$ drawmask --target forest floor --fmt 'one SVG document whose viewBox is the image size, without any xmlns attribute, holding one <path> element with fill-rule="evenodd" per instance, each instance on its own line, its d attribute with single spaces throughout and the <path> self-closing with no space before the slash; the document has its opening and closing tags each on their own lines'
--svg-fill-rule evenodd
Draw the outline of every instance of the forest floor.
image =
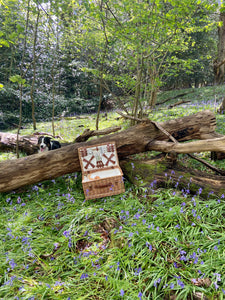
<svg viewBox="0 0 225 300">
<path fill-rule="evenodd" d="M 85 201 L 79 172 L 50 181 L 46 181 L 14 192 L 0 194 L 0 252 L 0 299 L 44 299 L 48 300 L 61 299 L 103 299 L 143 299 L 225 299 L 225 266 L 224 262 L 225 234 L 224 214 L 225 208 L 225 194 L 219 197 L 209 192 L 207 200 L 201 197 L 202 192 L 200 188 L 195 195 L 191 195 L 188 186 L 180 191 L 179 183 L 172 189 L 155 189 L 154 182 L 149 182 L 152 193 L 145 187 L 132 185 L 125 180 L 125 194 Z M 159 122 L 195 113 L 208 108 L 216 113 L 216 109 L 223 97 L 223 87 L 200 88 L 182 98 L 191 102 L 168 110 L 168 105 L 177 102 L 179 98 L 168 102 L 149 113 L 149 119 Z M 95 115 L 89 115 L 85 118 L 63 119 L 56 122 L 56 134 L 62 136 L 64 141 L 72 141 L 87 128 L 95 129 Z M 129 125 L 114 112 L 109 112 L 106 119 L 105 114 L 101 114 L 100 129 L 117 125 L 125 128 Z M 224 115 L 217 115 L 217 132 L 225 134 Z M 183 91 L 172 91 L 159 94 L 159 102 L 182 92 Z M 51 122 L 38 123 L 38 131 L 51 132 Z M 206 168 L 183 155 L 186 164 L 194 168 Z M 14 153 L 1 153 L 0 160 L 16 158 Z M 20 134 L 32 134 L 32 124 L 27 124 Z M 210 162 L 225 169 L 224 162 Z M 205 153 L 200 156 L 209 161 L 210 157 L 209 153 Z M 169 180 L 170 174 L 165 174 Z"/>
</svg>

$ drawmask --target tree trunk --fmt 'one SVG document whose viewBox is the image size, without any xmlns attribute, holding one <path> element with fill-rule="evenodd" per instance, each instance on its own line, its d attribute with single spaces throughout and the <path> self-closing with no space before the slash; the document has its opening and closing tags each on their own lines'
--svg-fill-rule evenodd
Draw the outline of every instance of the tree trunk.
<svg viewBox="0 0 225 300">
<path fill-rule="evenodd" d="M 17 134 L 6 133 L 4 132 L 0 132 L 0 150 L 1 152 L 10 151 L 15 151 L 18 145 L 19 152 L 20 151 L 25 153 L 28 155 L 34 154 L 37 153 L 38 149 L 37 143 L 38 139 L 38 137 L 34 136 L 18 136 L 17 138 Z M 17 140 L 18 138 L 18 142 Z"/>
<path fill-rule="evenodd" d="M 221 138 L 208 139 L 203 141 L 197 141 L 186 143 L 176 143 L 161 141 L 153 141 L 148 144 L 148 150 L 152 150 L 157 151 L 164 152 L 168 153 L 173 151 L 179 154 L 182 153 L 197 153 L 206 151 L 225 152 L 225 137 L 221 137 Z"/>
<path fill-rule="evenodd" d="M 133 117 L 137 117 L 138 115 L 138 110 L 140 102 L 141 88 L 142 79 L 143 65 L 143 57 L 141 57 L 141 60 L 138 56 L 137 58 L 137 76 L 135 92 L 134 103 L 133 102 L 132 115 Z M 131 125 L 134 125 L 135 123 L 135 121 L 133 120 L 131 120 Z"/>
<path fill-rule="evenodd" d="M 96 130 L 100 129 L 99 128 L 99 123 L 100 111 L 103 99 L 103 91 L 104 73 L 104 66 L 108 51 L 109 42 L 108 41 L 107 32 L 106 27 L 105 20 L 101 15 L 102 26 L 105 40 L 104 44 L 104 48 L 103 53 L 101 59 L 100 71 L 99 86 L 99 101 L 97 114 L 96 119 Z M 101 14 L 103 13 L 103 1 L 101 0 L 99 7 Z M 107 11 L 106 9 L 105 15 L 107 16 Z"/>
<path fill-rule="evenodd" d="M 55 136 L 45 132 L 37 132 L 30 136 L 20 136 L 18 137 L 19 149 L 21 152 L 27 153 L 25 154 L 30 155 L 37 153 L 38 152 L 38 148 L 37 144 L 38 140 L 38 136 L 45 135 L 50 136 L 54 138 L 58 138 L 63 139 L 59 136 Z M 83 133 L 83 134 L 79 136 L 75 139 L 73 143 L 85 142 L 86 141 L 90 138 L 94 136 L 98 136 L 105 135 L 109 134 L 113 132 L 119 131 L 122 128 L 119 126 L 114 126 L 116 127 L 111 127 L 100 130 L 94 130 L 86 129 Z M 8 133 L 4 132 L 0 132 L 0 151 L 4 152 L 7 151 L 15 151 L 16 148 L 17 134 Z M 62 146 L 66 146 L 68 145 L 72 143 L 63 143 Z"/>
<path fill-rule="evenodd" d="M 174 164 L 173 160 L 168 159 L 168 157 L 161 157 L 146 161 L 132 160 L 124 160 L 119 163 L 123 171 L 125 176 L 129 179 L 129 181 L 137 185 L 148 188 L 149 190 L 153 190 L 160 187 L 175 188 L 179 190 L 183 190 L 184 193 L 197 194 L 201 193 L 204 198 L 208 198 L 210 193 L 214 193 L 221 196 L 225 191 L 225 177 L 211 174 L 207 174 L 204 172 L 189 169 L 185 167 L 178 163 Z"/>
<path fill-rule="evenodd" d="M 169 141 L 169 137 L 164 133 L 153 123 L 151 121 L 138 124 L 126 130 L 112 134 L 84 143 L 77 143 L 63 147 L 59 149 L 14 160 L 5 161 L 0 163 L 0 192 L 10 191 L 29 184 L 33 184 L 44 180 L 51 179 L 73 172 L 80 171 L 80 166 L 77 148 L 113 141 L 117 142 L 116 143 L 119 159 L 134 154 L 147 151 L 150 141 L 157 140 Z M 177 141 L 186 141 L 192 139 L 205 139 L 219 136 L 215 132 L 216 122 L 214 114 L 210 111 L 203 111 L 194 115 L 160 123 L 160 126 L 167 130 L 167 132 L 175 137 Z"/>
<path fill-rule="evenodd" d="M 217 110 L 218 113 L 220 114 L 224 114 L 225 112 L 225 97 L 224 97 L 222 102 Z"/>
<path fill-rule="evenodd" d="M 33 52 L 32 50 L 33 56 L 33 75 L 31 87 L 30 94 L 32 106 L 32 115 L 33 125 L 33 129 L 36 130 L 37 126 L 36 127 L 35 111 L 34 94 L 35 87 L 36 75 L 36 66 L 37 60 L 36 49 L 37 41 L 38 29 L 39 21 L 40 11 L 38 7 L 37 19 L 36 19 L 34 35 L 33 46 Z"/>
<path fill-rule="evenodd" d="M 215 83 L 216 84 L 221 84 L 224 80 L 225 62 L 225 14 L 224 12 L 220 12 L 220 20 L 218 21 L 222 22 L 222 26 L 219 26 L 218 29 L 218 56 L 217 60 L 214 64 Z"/>
</svg>

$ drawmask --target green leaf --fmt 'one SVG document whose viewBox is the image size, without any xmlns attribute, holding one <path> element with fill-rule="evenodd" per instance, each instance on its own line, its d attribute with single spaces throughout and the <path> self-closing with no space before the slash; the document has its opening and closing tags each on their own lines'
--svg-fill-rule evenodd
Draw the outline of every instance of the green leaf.
<svg viewBox="0 0 225 300">
<path fill-rule="evenodd" d="M 11 82 L 12 81 L 14 83 L 16 83 L 24 85 L 26 81 L 27 80 L 23 79 L 20 75 L 16 75 L 12 76 L 9 78 Z"/>
<path fill-rule="evenodd" d="M 0 47 L 5 46 L 5 47 L 9 47 L 9 44 L 6 40 L 0 39 Z"/>
</svg>

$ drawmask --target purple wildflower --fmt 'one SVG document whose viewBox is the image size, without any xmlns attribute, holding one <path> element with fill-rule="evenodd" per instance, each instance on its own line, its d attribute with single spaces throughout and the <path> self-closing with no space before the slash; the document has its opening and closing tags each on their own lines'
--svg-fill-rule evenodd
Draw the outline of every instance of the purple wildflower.
<svg viewBox="0 0 225 300">
<path fill-rule="evenodd" d="M 177 280 L 178 286 L 179 284 L 181 288 L 184 288 L 185 286 L 183 282 L 179 279 Z"/>
<path fill-rule="evenodd" d="M 84 279 L 88 278 L 88 274 L 87 273 L 83 273 L 80 278 L 80 279 Z"/>
<path fill-rule="evenodd" d="M 69 231 L 64 231 L 63 234 L 65 237 L 69 237 L 70 235 L 70 231 L 68 230 Z"/>
<path fill-rule="evenodd" d="M 217 283 L 218 282 L 214 282 L 215 289 L 217 290 L 219 287 Z"/>
</svg>

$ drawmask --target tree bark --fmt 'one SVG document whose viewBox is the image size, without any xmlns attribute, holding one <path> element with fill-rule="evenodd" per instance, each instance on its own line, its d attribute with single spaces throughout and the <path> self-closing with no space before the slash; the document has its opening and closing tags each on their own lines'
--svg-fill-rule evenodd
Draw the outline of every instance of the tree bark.
<svg viewBox="0 0 225 300">
<path fill-rule="evenodd" d="M 38 6 L 37 5 L 38 10 L 37 15 L 35 26 L 33 44 L 33 52 L 32 50 L 33 58 L 32 64 L 33 66 L 33 75 L 31 87 L 30 91 L 30 95 L 32 107 L 32 111 L 33 129 L 36 130 L 37 128 L 36 124 L 35 111 L 35 105 L 34 96 L 36 77 L 36 73 L 37 59 L 36 50 L 38 34 L 39 18 L 40 14 L 40 10 Z"/>
<path fill-rule="evenodd" d="M 220 137 L 222 138 L 209 139 L 202 141 L 197 141 L 186 143 L 176 143 L 161 141 L 153 141 L 148 144 L 148 150 L 152 150 L 157 151 L 169 153 L 169 152 L 173 151 L 179 154 L 182 153 L 197 153 L 206 151 L 225 152 L 225 137 Z"/>
<path fill-rule="evenodd" d="M 37 143 L 38 139 L 38 137 L 34 136 L 18 136 L 17 138 L 17 134 L 6 133 L 4 132 L 0 132 L 0 150 L 1 152 L 10 151 L 16 151 L 17 146 L 18 144 L 18 146 L 19 151 L 26 153 L 28 155 L 34 154 L 37 153 L 38 149 Z"/>
<path fill-rule="evenodd" d="M 18 137 L 19 149 L 21 152 L 27 153 L 25 154 L 30 155 L 37 153 L 38 152 L 38 148 L 37 144 L 38 140 L 38 136 L 45 135 L 55 138 L 63 139 L 62 138 L 61 136 L 55 136 L 49 133 L 43 132 L 37 132 L 30 136 L 20 136 Z M 96 136 L 107 135 L 113 132 L 119 131 L 122 128 L 119 126 L 114 126 L 116 127 L 111 127 L 100 130 L 94 130 L 86 129 L 83 133 L 83 134 L 79 136 L 75 139 L 73 143 L 85 142 L 86 141 L 91 137 Z M 4 152 L 7 151 L 15 151 L 16 148 L 17 134 L 15 134 L 4 132 L 0 132 L 0 151 Z M 62 146 L 66 146 L 72 143 L 61 143 Z"/>
<path fill-rule="evenodd" d="M 217 108 L 217 113 L 222 114 L 224 114 L 225 112 L 225 98 L 224 96 L 223 100 L 220 105 L 218 109 Z"/>
<path fill-rule="evenodd" d="M 215 84 L 220 84 L 224 81 L 225 63 L 225 14 L 224 12 L 220 12 L 220 17 L 219 22 L 220 20 L 222 22 L 222 26 L 219 26 L 218 29 L 218 57 L 216 61 L 214 63 L 214 70 L 215 80 Z"/>
<path fill-rule="evenodd" d="M 132 160 L 124 160 L 119 163 L 121 167 L 125 176 L 129 179 L 129 181 L 137 185 L 141 185 L 143 187 L 149 188 L 149 190 L 153 190 L 160 187 L 175 188 L 182 190 L 186 193 L 195 194 L 201 194 L 202 197 L 207 198 L 209 197 L 209 194 L 213 193 L 220 196 L 225 192 L 225 177 L 212 174 L 206 174 L 205 172 L 189 169 L 185 167 L 178 163 L 174 164 L 173 160 L 168 159 L 168 157 L 159 157 L 151 160 L 146 161 Z"/>
<path fill-rule="evenodd" d="M 80 171 L 80 166 L 77 149 L 81 147 L 114 141 L 116 142 L 117 150 L 119 159 L 138 153 L 148 151 L 149 142 L 155 140 L 168 141 L 169 137 L 164 133 L 153 123 L 151 121 L 138 124 L 126 130 L 89 141 L 85 143 L 77 143 L 63 147 L 59 149 L 45 153 L 37 154 L 15 160 L 4 161 L 0 163 L 0 192 L 4 192 L 16 189 L 26 185 L 33 184 L 41 181 L 55 178 L 73 172 Z M 205 139 L 219 136 L 215 132 L 216 124 L 215 115 L 210 111 L 203 111 L 194 115 L 160 123 L 160 126 L 167 130 L 169 134 L 175 137 L 177 141 L 186 141 L 192 139 Z"/>
</svg>

